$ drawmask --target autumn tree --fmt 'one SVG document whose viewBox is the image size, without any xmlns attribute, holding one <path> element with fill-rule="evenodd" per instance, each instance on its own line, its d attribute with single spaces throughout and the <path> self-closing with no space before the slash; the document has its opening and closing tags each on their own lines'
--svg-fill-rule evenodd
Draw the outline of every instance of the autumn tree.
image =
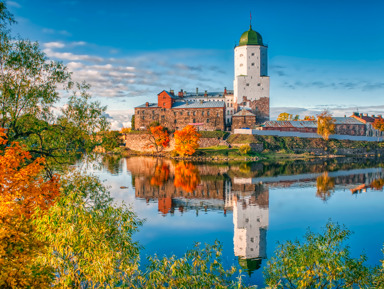
<svg viewBox="0 0 384 289">
<path fill-rule="evenodd" d="M 182 156 L 187 155 L 192 155 L 199 146 L 199 140 L 201 135 L 197 132 L 195 127 L 190 125 L 188 125 L 181 130 L 179 131 L 175 131 L 174 135 L 175 141 L 175 150 L 178 154 Z"/>
<path fill-rule="evenodd" d="M 161 161 L 159 162 L 157 161 L 153 175 L 151 178 L 150 183 L 153 186 L 160 186 L 167 182 L 169 178 L 169 172 L 170 174 L 169 165 Z"/>
<path fill-rule="evenodd" d="M 169 146 L 170 139 L 169 138 L 169 134 L 166 128 L 163 127 L 159 125 L 155 125 L 157 126 L 150 126 L 149 129 L 149 135 L 148 144 L 144 147 L 149 148 L 155 148 L 157 153 L 161 152 L 163 149 Z"/>
<path fill-rule="evenodd" d="M 314 121 L 317 119 L 313 116 L 305 116 L 303 120 L 306 121 Z"/>
<path fill-rule="evenodd" d="M 31 162 L 31 155 L 20 144 L 13 142 L 8 146 L 5 131 L 0 128 L 0 145 L 6 146 L 4 151 L 0 151 L 0 272 L 0 288 L 49 288 L 53 276 L 51 268 L 49 264 L 42 266 L 36 262 L 37 256 L 44 251 L 46 243 L 42 240 L 38 240 L 34 234 L 35 228 L 32 221 L 35 217 L 34 211 L 39 208 L 43 215 L 51 205 L 52 205 L 59 194 L 59 187 L 58 178 L 55 174 L 51 179 L 45 179 L 40 175 L 44 169 L 44 158 L 38 158 Z"/>
<path fill-rule="evenodd" d="M 326 110 L 317 116 L 317 132 L 321 137 L 322 135 L 323 139 L 328 140 L 330 135 L 334 134 L 335 132 L 335 121 L 332 117 L 331 113 Z"/>
<path fill-rule="evenodd" d="M 372 127 L 378 130 L 383 131 L 384 131 L 384 119 L 381 117 L 377 118 L 376 118 L 372 126 L 374 126 Z"/>
<path fill-rule="evenodd" d="M 293 121 L 291 120 L 295 121 L 299 120 L 299 115 L 295 115 L 284 112 L 285 113 L 280 113 L 277 119 L 277 121 Z"/>
</svg>

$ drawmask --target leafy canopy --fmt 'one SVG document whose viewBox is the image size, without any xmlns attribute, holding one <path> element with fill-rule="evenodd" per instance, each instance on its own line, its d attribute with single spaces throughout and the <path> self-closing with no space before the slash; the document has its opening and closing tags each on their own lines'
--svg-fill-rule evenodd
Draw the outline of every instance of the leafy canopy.
<svg viewBox="0 0 384 289">
<path fill-rule="evenodd" d="M 182 156 L 187 155 L 192 155 L 199 146 L 198 142 L 199 142 L 200 136 L 201 135 L 197 132 L 195 127 L 190 125 L 188 125 L 181 130 L 179 130 L 175 131 L 174 135 L 175 141 L 175 150 L 178 154 Z"/>
<path fill-rule="evenodd" d="M 329 111 L 325 110 L 322 113 L 317 116 L 317 133 L 321 136 L 322 136 L 324 140 L 328 140 L 330 135 L 334 134 L 335 132 L 335 121 L 332 117 L 331 113 Z"/>
</svg>

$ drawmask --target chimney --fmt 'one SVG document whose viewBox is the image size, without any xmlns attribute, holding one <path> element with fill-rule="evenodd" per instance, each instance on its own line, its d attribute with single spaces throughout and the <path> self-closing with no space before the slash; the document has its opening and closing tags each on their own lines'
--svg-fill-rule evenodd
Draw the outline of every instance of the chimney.
<svg viewBox="0 0 384 289">
<path fill-rule="evenodd" d="M 149 102 L 146 102 L 145 105 L 147 107 L 149 107 Z"/>
<path fill-rule="evenodd" d="M 171 95 L 174 96 L 174 90 L 171 89 L 170 92 Z"/>
<path fill-rule="evenodd" d="M 361 112 L 359 116 L 362 117 L 363 116 L 363 112 L 362 114 Z"/>
<path fill-rule="evenodd" d="M 183 97 L 184 96 L 183 91 L 183 90 L 182 88 L 178 94 L 179 97 Z"/>
<path fill-rule="evenodd" d="M 227 93 L 227 90 L 225 86 L 224 89 L 224 97 Z"/>
<path fill-rule="evenodd" d="M 196 96 L 198 96 L 198 87 L 196 87 Z"/>
<path fill-rule="evenodd" d="M 204 95 L 204 96 L 208 96 L 207 91 L 206 89 Z"/>
</svg>

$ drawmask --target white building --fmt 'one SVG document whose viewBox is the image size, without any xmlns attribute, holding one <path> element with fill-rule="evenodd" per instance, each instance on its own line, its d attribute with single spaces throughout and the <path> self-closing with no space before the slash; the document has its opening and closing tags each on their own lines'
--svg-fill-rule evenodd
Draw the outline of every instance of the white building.
<svg viewBox="0 0 384 289">
<path fill-rule="evenodd" d="M 269 120 L 269 108 L 270 86 L 270 82 L 268 74 L 268 63 L 267 46 L 263 44 L 262 38 L 260 34 L 252 29 L 251 25 L 249 30 L 243 33 L 240 39 L 239 44 L 234 50 L 234 102 L 241 107 L 249 108 L 257 115 L 261 116 L 262 120 Z M 269 107 L 265 107 L 267 101 Z M 258 101 L 263 100 L 262 103 Z"/>
</svg>

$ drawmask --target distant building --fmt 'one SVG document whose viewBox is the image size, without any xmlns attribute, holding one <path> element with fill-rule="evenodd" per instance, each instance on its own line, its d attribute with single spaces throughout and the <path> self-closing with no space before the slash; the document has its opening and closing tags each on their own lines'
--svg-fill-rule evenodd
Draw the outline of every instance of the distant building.
<svg viewBox="0 0 384 289">
<path fill-rule="evenodd" d="M 382 118 L 382 115 L 377 115 L 379 116 L 372 115 L 370 116 L 366 113 L 362 113 L 354 112 L 351 117 L 352 117 L 366 125 L 366 136 L 379 137 L 383 137 L 384 135 L 384 131 L 376 130 L 378 129 L 373 128 L 373 124 L 376 119 Z"/>
<path fill-rule="evenodd" d="M 245 123 L 247 127 L 254 128 L 257 123 L 261 123 L 269 119 L 270 110 L 269 101 L 269 83 L 267 53 L 267 46 L 263 44 L 261 35 L 250 27 L 250 29 L 242 34 L 240 38 L 239 45 L 234 48 L 234 91 L 229 91 L 225 88 L 223 93 L 215 93 L 209 92 L 199 93 L 196 88 L 196 93 L 188 93 L 182 90 L 175 95 L 174 90 L 159 92 L 157 103 L 146 103 L 135 108 L 135 130 L 146 129 L 152 122 L 158 122 L 171 130 L 181 129 L 187 125 L 194 125 L 200 130 L 229 130 L 232 125 L 233 117 L 236 116 L 235 121 L 235 127 L 243 127 L 239 123 L 241 114 L 236 114 L 242 109 L 248 109 L 252 115 L 248 115 Z"/>
</svg>

